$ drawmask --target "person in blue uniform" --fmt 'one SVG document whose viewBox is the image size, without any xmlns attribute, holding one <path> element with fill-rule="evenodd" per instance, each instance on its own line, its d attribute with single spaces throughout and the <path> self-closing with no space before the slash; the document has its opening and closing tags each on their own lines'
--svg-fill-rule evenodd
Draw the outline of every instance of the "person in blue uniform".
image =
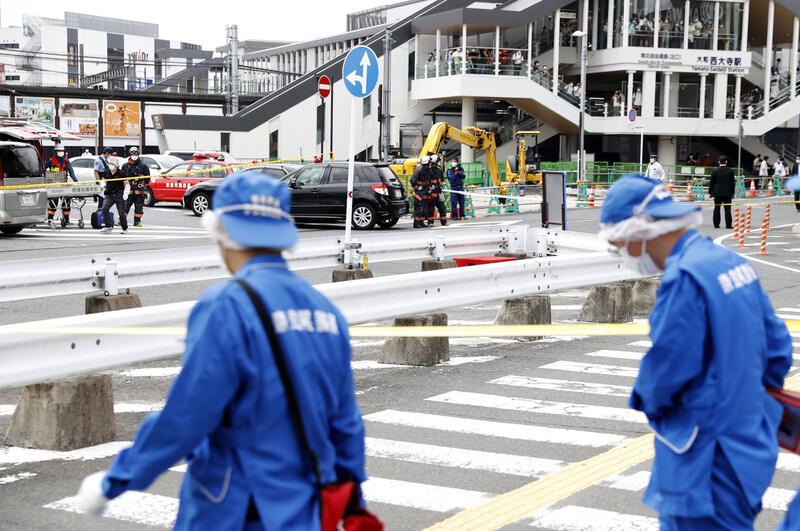
<svg viewBox="0 0 800 531">
<path fill-rule="evenodd" d="M 447 171 L 447 175 L 450 185 L 452 191 L 464 191 L 464 183 L 465 173 L 463 168 L 455 158 L 451 162 L 451 166 Z M 451 219 L 458 220 L 464 219 L 465 207 L 465 195 L 457 193 L 450 193 L 451 207 Z"/>
<path fill-rule="evenodd" d="M 320 530 L 319 497 L 315 474 L 292 421 L 286 396 L 263 325 L 245 290 L 234 281 L 225 281 L 205 290 L 190 314 L 182 369 L 174 382 L 163 410 L 149 415 L 139 429 L 132 446 L 116 456 L 108 470 L 86 477 L 79 493 L 80 507 L 90 514 L 101 515 L 107 502 L 126 491 L 145 489 L 163 472 L 185 457 L 189 467 L 182 484 L 176 529 L 253 529 Z M 364 426 L 356 402 L 347 322 L 334 305 L 302 278 L 290 271 L 280 252 L 296 243 L 299 235 L 290 215 L 290 190 L 278 180 L 253 170 L 232 175 L 215 191 L 214 208 L 202 220 L 218 244 L 224 262 L 236 279 L 244 279 L 261 297 L 272 318 L 295 389 L 310 447 L 318 454 L 321 483 L 349 480 L 359 483 L 365 480 Z"/>
<path fill-rule="evenodd" d="M 631 269 L 647 276 L 663 273 L 650 319 L 652 347 L 643 357 L 629 403 L 632 408 L 644 412 L 655 435 L 655 455 L 650 483 L 644 496 L 644 504 L 658 512 L 661 529 L 750 530 L 761 507 L 761 498 L 771 481 L 777 457 L 777 433 L 783 407 L 765 392 L 765 386 L 781 387 L 792 362 L 792 342 L 785 324 L 777 317 L 753 267 L 739 254 L 716 244 L 693 228 L 702 222 L 699 206 L 676 203 L 660 182 L 638 175 L 623 176 L 609 191 L 600 214 L 601 236 L 615 246 Z"/>
</svg>

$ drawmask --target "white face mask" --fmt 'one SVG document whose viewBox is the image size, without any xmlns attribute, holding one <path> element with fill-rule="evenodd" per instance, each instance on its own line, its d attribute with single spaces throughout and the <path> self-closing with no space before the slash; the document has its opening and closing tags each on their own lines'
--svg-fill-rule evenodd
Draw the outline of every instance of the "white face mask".
<svg viewBox="0 0 800 531">
<path fill-rule="evenodd" d="M 650 161 L 651 163 L 655 163 L 657 159 L 653 158 L 651 158 Z"/>
<path fill-rule="evenodd" d="M 136 161 L 138 160 L 139 156 L 137 155 L 131 155 L 130 158 L 131 160 Z"/>
<path fill-rule="evenodd" d="M 55 153 L 57 157 L 62 158 L 64 157 L 65 153 L 64 151 L 56 151 Z"/>
<path fill-rule="evenodd" d="M 636 257 L 630 255 L 628 251 L 629 242 L 619 249 L 620 255 L 623 260 L 631 270 L 642 275 L 654 275 L 660 273 L 662 270 L 653 260 L 651 256 L 646 251 L 646 241 L 642 243 L 641 255 Z"/>
<path fill-rule="evenodd" d="M 117 166 L 114 164 L 109 164 L 109 168 L 112 173 L 117 171 Z"/>
<path fill-rule="evenodd" d="M 456 168 L 457 167 L 457 163 L 455 162 L 451 162 L 451 166 L 452 168 Z"/>
</svg>

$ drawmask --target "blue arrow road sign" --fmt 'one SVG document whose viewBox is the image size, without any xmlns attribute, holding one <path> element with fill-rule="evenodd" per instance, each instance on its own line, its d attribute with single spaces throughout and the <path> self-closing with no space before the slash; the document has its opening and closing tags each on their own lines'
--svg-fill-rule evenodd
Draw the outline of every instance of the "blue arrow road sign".
<svg viewBox="0 0 800 531">
<path fill-rule="evenodd" d="M 358 98 L 364 98 L 370 95 L 374 90 L 378 82 L 379 75 L 378 62 L 375 53 L 369 48 L 365 46 L 357 46 L 348 53 L 343 64 L 343 78 L 345 81 L 345 86 L 352 95 Z"/>
</svg>

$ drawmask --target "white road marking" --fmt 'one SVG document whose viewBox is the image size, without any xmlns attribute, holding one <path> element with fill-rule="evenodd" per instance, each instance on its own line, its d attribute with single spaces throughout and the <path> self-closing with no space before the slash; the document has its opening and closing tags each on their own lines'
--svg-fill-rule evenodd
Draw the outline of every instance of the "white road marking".
<svg viewBox="0 0 800 531">
<path fill-rule="evenodd" d="M 553 530 L 563 531 L 658 531 L 659 523 L 657 518 L 644 516 L 619 513 L 612 511 L 570 505 L 555 509 L 544 509 L 537 512 L 527 521 L 531 526 Z"/>
<path fill-rule="evenodd" d="M 134 491 L 128 491 L 108 503 L 108 505 L 103 518 L 107 518 L 145 525 L 167 528 L 173 527 L 177 514 L 179 502 L 178 498 L 164 496 Z M 77 496 L 62 499 L 44 506 L 44 508 L 66 511 L 76 513 L 82 513 L 78 508 Z"/>
<path fill-rule="evenodd" d="M 638 374 L 638 368 L 586 363 L 563 361 L 559 361 L 539 367 L 545 369 L 600 375 L 626 377 L 635 378 Z"/>
<path fill-rule="evenodd" d="M 788 508 L 789 503 L 793 500 L 798 491 L 792 490 L 769 487 L 762 498 L 762 505 L 764 509 L 770 509 L 785 512 Z"/>
<path fill-rule="evenodd" d="M 359 361 L 351 361 L 351 368 L 354 370 L 371 370 L 391 368 L 403 368 L 422 367 L 422 366 L 391 364 L 386 364 L 373 360 L 363 360 Z M 446 362 L 435 365 L 434 367 L 449 366 L 454 366 L 471 363 L 484 363 L 498 358 L 495 356 L 476 356 L 472 357 L 466 356 L 461 357 L 455 357 Z"/>
<path fill-rule="evenodd" d="M 116 374 L 117 376 L 124 377 L 174 377 L 180 372 L 181 368 L 180 366 L 172 366 L 174 367 L 151 368 L 131 369 L 133 370 L 122 371 Z"/>
<path fill-rule="evenodd" d="M 501 437 L 516 440 L 546 442 L 557 444 L 569 444 L 577 446 L 600 447 L 616 445 L 626 440 L 625 436 L 599 432 L 585 431 L 488 421 L 411 412 L 405 412 L 388 409 L 362 417 L 367 421 L 400 426 L 429 429 L 494 437 Z"/>
<path fill-rule="evenodd" d="M 786 451 L 781 451 L 778 455 L 777 463 L 776 468 L 781 470 L 785 470 L 793 472 L 800 472 L 800 455 L 789 453 Z"/>
<path fill-rule="evenodd" d="M 469 508 L 493 498 L 493 496 L 487 493 L 455 488 L 437 486 L 426 484 L 379 478 L 371 478 L 362 484 L 362 492 L 364 497 L 368 502 L 383 503 L 391 505 L 438 512 L 450 512 L 456 510 Z"/>
<path fill-rule="evenodd" d="M 780 308 L 774 311 L 779 312 L 800 312 L 800 308 L 788 307 L 783 307 L 785 308 Z"/>
<path fill-rule="evenodd" d="M 70 451 L 56 451 L 35 449 L 14 447 L 0 447 L 0 463 L 5 464 L 21 464 L 59 460 L 69 461 L 74 460 L 78 460 L 85 461 L 108 457 L 115 455 L 125 448 L 130 446 L 132 443 L 124 441 L 116 441 Z"/>
<path fill-rule="evenodd" d="M 621 473 L 608 478 L 600 482 L 599 484 L 610 488 L 635 492 L 645 489 L 649 483 L 651 475 L 650 471 L 640 471 L 633 473 Z"/>
<path fill-rule="evenodd" d="M 796 320 L 800 318 L 800 316 L 792 314 L 785 314 L 775 313 L 776 317 L 786 320 Z"/>
<path fill-rule="evenodd" d="M 551 310 L 558 311 L 578 311 L 582 309 L 582 305 L 551 305 Z"/>
<path fill-rule="evenodd" d="M 602 384 L 569 380 L 562 380 L 532 377 L 510 375 L 493 380 L 487 383 L 502 385 L 557 391 L 571 392 L 609 396 L 615 396 L 626 397 L 630 395 L 632 387 L 607 384 Z"/>
<path fill-rule="evenodd" d="M 585 354 L 586 356 L 601 357 L 620 359 L 635 360 L 639 360 L 643 357 L 644 353 L 642 352 L 623 351 L 611 350 L 600 350 L 598 351 L 590 352 Z"/>
<path fill-rule="evenodd" d="M 569 417 L 587 418 L 638 423 L 646 423 L 647 419 L 643 413 L 630 409 L 613 407 L 546 401 L 524 398 L 520 398 L 456 391 L 446 393 L 424 399 L 428 401 L 489 408 L 539 414 L 558 415 Z"/>
<path fill-rule="evenodd" d="M 133 413 L 158 411 L 164 408 L 164 402 L 160 402 L 158 403 L 118 403 L 114 404 L 114 413 Z M 0 416 L 11 416 L 13 413 L 16 407 L 15 405 L 0 405 Z"/>
<path fill-rule="evenodd" d="M 13 415 L 13 413 L 16 407 L 15 405 L 0 405 L 0 416 L 9 416 Z"/>
<path fill-rule="evenodd" d="M 640 347 L 651 348 L 652 346 L 652 341 L 648 340 L 640 340 L 628 344 L 631 346 L 635 346 Z"/>
<path fill-rule="evenodd" d="M 32 478 L 38 475 L 35 473 L 26 473 L 24 472 L 19 474 L 10 476 L 0 477 L 0 485 L 8 484 L 23 480 Z"/>
<path fill-rule="evenodd" d="M 366 437 L 366 456 L 456 468 L 476 470 L 527 477 L 536 477 L 552 473 L 567 465 L 563 461 L 531 457 L 431 445 L 400 441 Z"/>
</svg>

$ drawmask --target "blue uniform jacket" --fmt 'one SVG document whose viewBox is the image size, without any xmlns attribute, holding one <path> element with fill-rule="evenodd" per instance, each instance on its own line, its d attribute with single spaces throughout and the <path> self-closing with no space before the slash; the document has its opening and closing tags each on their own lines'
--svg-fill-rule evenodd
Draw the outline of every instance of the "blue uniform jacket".
<svg viewBox="0 0 800 531">
<path fill-rule="evenodd" d="M 463 190 L 464 180 L 465 176 L 463 168 L 460 165 L 455 168 L 451 168 L 447 170 L 448 179 L 453 190 Z M 457 171 L 461 171 L 458 174 Z"/>
<path fill-rule="evenodd" d="M 781 386 L 792 362 L 792 344 L 786 325 L 775 316 L 771 303 L 759 284 L 757 273 L 745 259 L 690 230 L 677 243 L 667 260 L 655 306 L 650 317 L 652 347 L 643 358 L 630 401 L 630 406 L 645 413 L 656 434 L 654 463 L 650 483 L 644 497 L 644 504 L 665 515 L 695 518 L 714 515 L 711 485 L 712 466 L 715 450 L 719 447 L 728 459 L 751 507 L 757 507 L 772 478 L 778 450 L 776 435 L 782 412 L 780 404 L 765 393 L 765 386 Z"/>
<path fill-rule="evenodd" d="M 262 324 L 244 289 L 233 282 L 223 282 L 205 290 L 190 315 L 182 370 L 173 383 L 164 410 L 149 415 L 139 429 L 133 445 L 116 456 L 103 481 L 105 494 L 111 499 L 130 489 L 144 490 L 164 471 L 185 457 L 189 466 L 182 485 L 176 529 L 242 529 L 252 496 L 265 529 L 298 530 L 321 529 L 314 473 L 291 420 L 282 383 Z M 333 305 L 304 280 L 288 270 L 281 256 L 262 255 L 252 259 L 235 275 L 251 284 L 264 300 L 276 328 L 297 393 L 309 441 L 319 457 L 323 483 L 349 478 L 359 482 L 366 479 L 364 468 L 364 428 L 355 399 L 347 322 Z"/>
</svg>

